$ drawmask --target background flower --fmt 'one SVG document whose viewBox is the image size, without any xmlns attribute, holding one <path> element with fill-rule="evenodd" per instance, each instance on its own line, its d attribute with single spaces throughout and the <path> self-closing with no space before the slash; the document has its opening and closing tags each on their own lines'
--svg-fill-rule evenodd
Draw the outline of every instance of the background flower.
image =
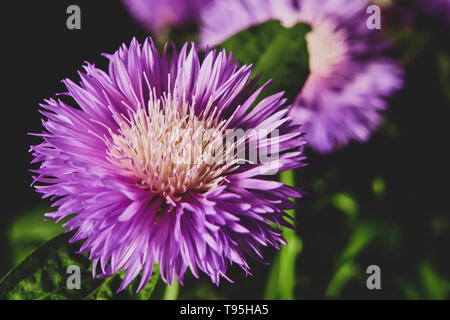
<svg viewBox="0 0 450 320">
<path fill-rule="evenodd" d="M 292 124 L 288 115 L 290 108 L 280 93 L 254 103 L 264 87 L 255 89 L 258 78 L 250 81 L 252 67 L 240 66 L 224 52 L 209 51 L 201 61 L 195 46 L 185 45 L 180 52 L 174 51 L 169 59 L 166 48 L 161 56 L 148 38 L 142 46 L 134 39 L 128 48 L 124 45 L 112 55 L 108 55 L 110 70 L 106 73 L 90 64 L 85 65 L 79 86 L 70 80 L 64 80 L 69 96 L 77 102 L 77 109 L 59 100 L 47 99 L 42 112 L 48 119 L 42 122 L 46 130 L 42 135 L 44 142 L 31 148 L 35 162 L 41 162 L 35 181 L 37 190 L 46 198 L 50 197 L 59 209 L 45 216 L 58 221 L 76 213 L 65 225 L 69 230 L 78 229 L 71 241 L 86 239 L 79 252 L 89 252 L 95 268 L 99 262 L 102 277 L 122 270 L 128 270 L 120 290 L 125 287 L 142 271 L 139 291 L 149 280 L 154 263 L 159 263 L 163 279 L 170 284 L 177 278 L 181 283 L 188 267 L 197 278 L 199 269 L 208 275 L 217 285 L 221 277 L 226 277 L 227 265 L 235 263 L 249 273 L 246 254 L 262 262 L 261 246 L 273 245 L 276 249 L 285 242 L 280 232 L 271 225 L 290 226 L 283 211 L 294 207 L 287 197 L 301 197 L 298 192 L 282 183 L 273 181 L 262 175 L 302 167 L 302 149 L 305 142 L 299 127 Z M 231 151 L 267 148 L 271 154 L 277 146 L 280 156 L 269 161 L 253 161 L 240 157 L 238 152 L 226 153 L 226 162 L 209 161 L 215 156 L 215 147 L 225 139 L 228 130 L 255 130 L 243 138 L 231 141 Z M 260 129 L 265 131 L 264 136 L 254 135 Z M 277 130 L 280 138 L 269 136 Z"/>
<path fill-rule="evenodd" d="M 367 141 L 374 130 L 380 123 L 382 119 L 380 112 L 386 109 L 387 105 L 385 99 L 402 87 L 402 72 L 395 62 L 386 55 L 387 44 L 380 37 L 381 30 L 368 30 L 366 23 L 369 16 L 366 11 L 370 3 L 365 0 L 348 1 L 342 0 L 294 0 L 272 1 L 231 0 L 225 2 L 217 1 L 203 11 L 203 23 L 200 39 L 203 46 L 213 46 L 235 33 L 248 27 L 272 19 L 279 20 L 286 28 L 302 21 L 310 25 L 313 29 L 307 36 L 311 73 L 304 87 L 297 97 L 292 113 L 297 122 L 305 125 L 304 129 L 307 133 L 307 138 L 313 148 L 320 152 L 329 152 L 354 140 Z"/>
</svg>

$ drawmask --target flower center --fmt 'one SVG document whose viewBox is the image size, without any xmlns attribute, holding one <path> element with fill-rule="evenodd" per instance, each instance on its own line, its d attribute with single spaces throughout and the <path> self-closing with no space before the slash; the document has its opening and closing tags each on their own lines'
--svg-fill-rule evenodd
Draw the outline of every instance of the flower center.
<svg viewBox="0 0 450 320">
<path fill-rule="evenodd" d="M 210 104 L 200 115 L 195 115 L 194 106 L 185 102 L 181 103 L 170 95 L 165 95 L 160 98 L 155 98 L 155 94 L 151 93 L 147 108 L 138 107 L 136 111 L 130 109 L 128 118 L 123 115 L 114 115 L 115 119 L 119 124 L 119 133 L 112 133 L 107 152 L 110 160 L 113 164 L 128 176 L 135 180 L 138 187 L 148 190 L 165 198 L 167 204 L 174 205 L 187 192 L 203 193 L 221 184 L 225 178 L 224 173 L 230 171 L 234 163 L 230 161 L 225 161 L 222 147 L 227 121 L 219 119 L 220 112 Z"/>
<path fill-rule="evenodd" d="M 329 22 L 324 21 L 315 25 L 314 25 L 311 32 L 306 35 L 308 47 L 311 73 L 326 76 L 330 75 L 334 70 L 336 66 L 344 60 L 347 51 L 348 51 L 346 43 L 346 33 L 342 30 L 336 30 L 333 24 Z"/>
</svg>

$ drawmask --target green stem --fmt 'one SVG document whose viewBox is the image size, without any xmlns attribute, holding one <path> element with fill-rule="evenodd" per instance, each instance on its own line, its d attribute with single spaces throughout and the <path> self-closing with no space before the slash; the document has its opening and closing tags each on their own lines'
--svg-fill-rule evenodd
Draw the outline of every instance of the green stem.
<svg viewBox="0 0 450 320">
<path fill-rule="evenodd" d="M 170 287 L 168 284 L 164 293 L 163 300 L 177 300 L 179 291 L 179 284 L 176 278 Z"/>
<path fill-rule="evenodd" d="M 290 300 L 294 299 L 295 280 L 295 262 L 302 249 L 302 240 L 296 235 L 295 231 L 287 228 L 282 228 L 283 234 L 288 244 L 287 246 L 282 248 L 276 257 L 270 273 L 269 278 L 264 297 L 266 299 L 277 299 Z M 285 171 L 280 174 L 280 181 L 291 186 L 295 184 L 295 180 L 294 171 Z M 295 210 L 290 210 L 286 212 L 294 218 L 295 218 Z"/>
</svg>

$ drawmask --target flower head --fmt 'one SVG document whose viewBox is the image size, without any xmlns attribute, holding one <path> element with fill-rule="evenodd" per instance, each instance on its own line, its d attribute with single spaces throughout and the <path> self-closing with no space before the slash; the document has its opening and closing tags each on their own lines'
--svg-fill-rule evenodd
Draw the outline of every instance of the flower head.
<svg viewBox="0 0 450 320">
<path fill-rule="evenodd" d="M 380 37 L 380 30 L 369 30 L 366 23 L 369 16 L 366 12 L 370 2 L 363 0 L 348 1 L 344 0 L 265 0 L 261 1 L 245 0 L 232 0 L 224 2 L 219 1 L 205 9 L 203 15 L 203 26 L 201 32 L 201 42 L 203 46 L 215 45 L 236 33 L 251 26 L 270 20 L 279 20 L 286 28 L 300 22 L 309 24 L 313 30 L 307 35 L 307 40 L 310 62 L 310 74 L 304 87 L 295 101 L 292 116 L 298 123 L 302 123 L 311 147 L 320 152 L 328 152 L 353 140 L 366 141 L 381 121 L 380 111 L 386 110 L 386 99 L 402 86 L 402 72 L 395 62 L 385 55 L 386 44 Z"/>
<path fill-rule="evenodd" d="M 133 16 L 145 27 L 152 32 L 158 32 L 170 27 L 178 27 L 198 21 L 200 10 L 211 0 L 124 0 L 125 5 Z"/>
<path fill-rule="evenodd" d="M 106 55 L 109 60 L 108 74 L 90 64 L 85 65 L 79 86 L 70 80 L 63 81 L 76 105 L 70 106 L 61 100 L 46 99 L 42 112 L 46 117 L 41 144 L 31 147 L 35 162 L 41 163 L 35 177 L 36 188 L 45 198 L 50 197 L 58 209 L 45 215 L 57 221 L 76 213 L 65 225 L 70 230 L 77 230 L 71 241 L 85 240 L 79 252 L 89 252 L 95 268 L 100 263 L 101 275 L 108 275 L 121 270 L 127 270 L 121 289 L 125 287 L 142 271 L 139 290 L 148 282 L 154 263 L 158 263 L 164 281 L 172 283 L 176 276 L 181 283 L 188 267 L 196 277 L 200 269 L 218 285 L 220 277 L 226 277 L 227 265 L 235 263 L 249 273 L 246 255 L 262 260 L 260 245 L 278 247 L 285 242 L 280 232 L 272 224 L 291 226 L 283 210 L 294 208 L 288 197 L 301 197 L 298 192 L 282 183 L 273 181 L 265 175 L 302 166 L 302 146 L 305 142 L 298 126 L 293 125 L 288 115 L 290 108 L 281 94 L 275 94 L 255 103 L 263 88 L 255 89 L 258 77 L 250 81 L 252 67 L 240 66 L 225 52 L 209 51 L 200 59 L 195 46 L 186 44 L 179 53 L 175 48 L 169 58 L 166 48 L 160 56 L 149 38 L 142 46 L 134 39 L 129 47 L 123 46 L 112 55 Z"/>
</svg>

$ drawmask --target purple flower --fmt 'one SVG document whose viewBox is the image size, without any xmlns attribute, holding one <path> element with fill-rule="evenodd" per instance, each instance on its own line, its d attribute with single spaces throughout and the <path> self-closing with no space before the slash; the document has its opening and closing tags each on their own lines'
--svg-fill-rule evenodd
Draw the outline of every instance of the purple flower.
<svg viewBox="0 0 450 320">
<path fill-rule="evenodd" d="M 255 101 L 267 83 L 259 89 L 254 88 L 259 78 L 250 81 L 252 68 L 245 65 L 238 68 L 238 62 L 224 52 L 209 51 L 201 61 L 195 46 L 184 45 L 179 53 L 174 49 L 169 59 L 166 48 L 160 56 L 149 38 L 142 46 L 134 39 L 128 48 L 124 45 L 112 55 L 105 55 L 109 60 L 109 73 L 105 72 L 88 63 L 79 74 L 81 81 L 78 85 L 68 79 L 63 81 L 76 106 L 71 106 L 60 100 L 47 99 L 43 105 L 43 143 L 31 147 L 35 163 L 41 163 L 34 179 L 38 184 L 35 188 L 46 198 L 50 198 L 59 209 L 45 216 L 58 221 L 72 214 L 77 214 L 65 224 L 69 231 L 78 229 L 71 241 L 86 239 L 79 252 L 89 252 L 95 271 L 99 262 L 102 277 L 123 269 L 127 272 L 120 290 L 126 286 L 142 271 L 139 290 L 148 282 L 154 263 L 158 263 L 163 280 L 171 284 L 176 276 L 181 284 L 187 268 L 198 278 L 198 269 L 207 274 L 216 285 L 221 277 L 226 277 L 227 265 L 235 263 L 249 273 L 246 254 L 262 262 L 260 246 L 286 244 L 280 232 L 270 224 L 291 227 L 283 210 L 292 209 L 294 205 L 288 198 L 301 196 L 295 189 L 270 179 L 266 175 L 302 166 L 304 138 L 297 125 L 293 125 L 288 115 L 290 109 L 281 93 L 267 97 L 256 105 Z M 266 160 L 246 157 L 255 151 L 267 156 Z M 233 136 L 240 129 L 246 135 Z"/>
<path fill-rule="evenodd" d="M 133 16 L 147 29 L 153 32 L 159 32 L 169 27 L 179 27 L 193 22 L 197 22 L 201 8 L 211 0 L 123 0 L 125 5 Z"/>
<path fill-rule="evenodd" d="M 246 0 L 231 0 L 226 2 L 218 1 L 203 11 L 203 25 L 200 37 L 203 47 L 215 45 L 236 33 L 251 26 L 273 19 L 280 20 L 285 27 L 289 27 L 299 22 L 308 23 L 313 29 L 307 36 L 311 72 L 304 87 L 295 101 L 292 116 L 297 123 L 302 123 L 311 147 L 320 152 L 329 152 L 354 140 L 363 142 L 368 140 L 371 134 L 383 119 L 379 113 L 387 108 L 386 98 L 402 87 L 402 71 L 393 60 L 387 57 L 385 53 L 387 46 L 380 37 L 380 30 L 369 30 L 366 23 L 369 16 L 366 11 L 370 3 L 365 0 L 266 0 L 262 1 Z"/>
</svg>

